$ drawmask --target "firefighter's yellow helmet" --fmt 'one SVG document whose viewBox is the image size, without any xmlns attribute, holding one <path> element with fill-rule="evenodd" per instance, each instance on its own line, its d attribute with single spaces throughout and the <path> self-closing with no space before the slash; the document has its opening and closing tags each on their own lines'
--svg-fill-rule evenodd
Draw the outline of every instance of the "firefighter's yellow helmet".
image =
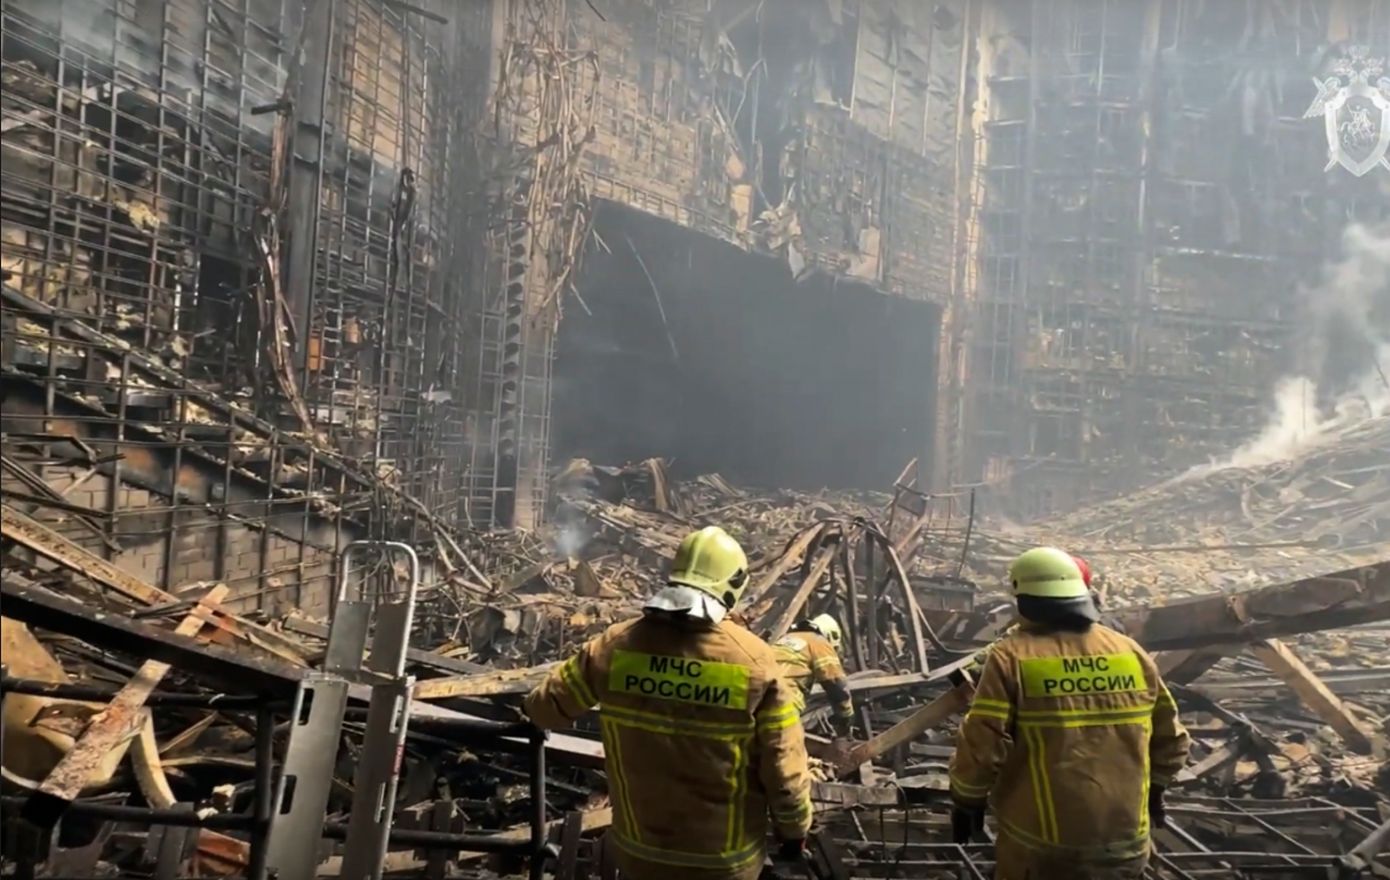
<svg viewBox="0 0 1390 880">
<path fill-rule="evenodd" d="M 711 595 L 727 608 L 733 608 L 746 589 L 748 578 L 748 560 L 740 545 L 720 527 L 709 526 L 689 534 L 677 549 L 669 578 L 669 583 L 691 587 Z"/>
<path fill-rule="evenodd" d="M 830 614 L 826 613 L 817 616 L 810 621 L 810 625 L 838 651 L 843 641 L 843 635 L 841 627 L 837 619 Z"/>
<path fill-rule="evenodd" d="M 1015 559 L 1009 570 L 1009 579 L 1015 596 L 1048 599 L 1076 599 L 1089 595 L 1082 571 L 1071 555 L 1059 549 L 1050 547 L 1039 547 L 1027 551 Z"/>
</svg>

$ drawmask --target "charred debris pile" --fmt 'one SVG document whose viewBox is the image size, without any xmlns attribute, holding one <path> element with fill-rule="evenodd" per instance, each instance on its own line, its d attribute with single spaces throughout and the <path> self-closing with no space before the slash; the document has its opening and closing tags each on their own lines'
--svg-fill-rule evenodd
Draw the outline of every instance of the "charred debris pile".
<svg viewBox="0 0 1390 880">
<path fill-rule="evenodd" d="M 1089 555 L 1098 572 L 1107 617 L 1157 654 L 1198 743 L 1161 849 L 1200 853 L 1285 851 L 1347 858 L 1390 814 L 1385 746 L 1390 699 L 1390 559 L 1385 536 L 1390 490 L 1382 422 L 1333 436 L 1298 463 L 1210 470 L 1061 519 L 1052 530 L 1005 528 L 976 515 L 972 493 L 928 494 L 903 479 L 884 495 L 748 491 L 713 475 L 676 483 L 660 459 L 614 468 L 574 460 L 555 477 L 556 509 L 544 531 L 476 534 L 452 548 L 465 565 L 441 578 L 426 577 L 415 601 L 411 640 L 394 648 L 414 684 L 396 783 L 388 874 L 436 877 L 523 871 L 523 845 L 544 815 L 556 871 L 567 877 L 604 867 L 599 834 L 609 821 L 601 746 L 592 723 L 548 740 L 541 804 L 516 710 L 523 694 L 582 641 L 634 612 L 657 584 L 684 532 L 709 523 L 727 527 L 750 551 L 753 581 L 740 617 L 753 629 L 775 639 L 803 615 L 832 611 L 846 621 L 846 662 L 859 714 L 853 747 L 832 744 L 818 693 L 806 715 L 825 833 L 819 858 L 849 870 L 884 861 L 921 860 L 923 877 L 961 855 L 940 852 L 952 731 L 970 693 L 951 676 L 1010 621 L 1001 568 L 1018 547 L 1043 539 Z M 234 821 L 256 813 L 265 756 L 294 763 L 300 702 L 278 716 L 248 697 L 360 667 L 366 623 L 350 659 L 328 642 L 337 620 L 235 613 L 223 605 L 226 588 L 212 583 L 171 595 L 112 566 L 7 501 L 4 507 L 4 810 L 61 830 L 56 837 L 8 821 L 5 852 L 51 876 L 241 876 L 259 867 L 263 845 Z M 322 739 L 324 840 L 311 856 L 321 876 L 351 876 L 351 816 L 372 751 L 371 675 L 384 641 L 341 693 L 342 721 Z M 375 594 L 377 636 L 391 625 L 390 585 L 406 581 L 405 562 L 382 558 L 358 573 L 388 587 Z M 201 827 L 146 828 L 122 807 L 194 812 Z"/>
</svg>

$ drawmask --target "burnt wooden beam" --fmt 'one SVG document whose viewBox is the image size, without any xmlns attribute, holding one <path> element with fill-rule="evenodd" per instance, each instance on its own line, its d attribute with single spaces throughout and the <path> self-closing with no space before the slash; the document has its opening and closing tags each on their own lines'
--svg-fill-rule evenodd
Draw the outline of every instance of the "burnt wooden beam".
<svg viewBox="0 0 1390 880">
<path fill-rule="evenodd" d="M 750 587 L 744 601 L 750 607 L 756 606 L 779 579 L 799 563 L 809 548 L 825 530 L 824 523 L 819 523 L 804 530 L 792 540 L 768 570 L 760 574 L 757 581 Z"/>
<path fill-rule="evenodd" d="M 894 786 L 868 786 L 837 782 L 826 782 L 812 781 L 811 798 L 814 804 L 824 805 L 828 808 L 841 809 L 860 806 L 883 807 L 896 807 L 901 805 L 903 801 L 902 790 Z"/>
<path fill-rule="evenodd" d="M 1151 651 L 1191 649 L 1238 643 L 1356 625 L 1390 619 L 1390 560 L 1372 565 L 1228 595 L 1220 594 L 1176 601 L 1169 604 L 1116 610 L 1113 616 L 1127 632 Z"/>
<path fill-rule="evenodd" d="M 214 644 L 206 644 L 186 635 L 137 621 L 118 613 L 105 611 L 72 601 L 40 588 L 7 582 L 0 584 L 4 615 L 35 627 L 72 636 L 99 648 L 127 653 L 167 663 L 183 671 L 208 677 L 235 693 L 259 693 L 280 697 L 291 697 L 306 670 L 285 663 Z"/>
<path fill-rule="evenodd" d="M 39 555 L 111 589 L 136 602 L 146 605 L 160 605 L 180 602 L 179 598 L 155 587 L 121 570 L 111 563 L 91 553 L 40 522 L 6 505 L 0 507 L 0 534 Z"/>
<path fill-rule="evenodd" d="M 788 632 L 802 610 L 810 596 L 825 576 L 839 549 L 834 544 L 824 547 L 819 551 L 802 582 L 788 603 L 771 623 L 770 628 L 769 642 L 778 640 Z"/>
<path fill-rule="evenodd" d="M 837 768 L 840 775 L 847 775 L 863 764 L 871 761 L 896 748 L 909 742 L 926 731 L 968 708 L 973 697 L 974 687 L 968 684 L 954 686 L 931 702 L 919 708 L 906 718 L 869 740 L 855 746 L 838 763 Z"/>
<path fill-rule="evenodd" d="M 92 784 L 101 764 L 113 750 L 127 746 L 146 722 L 145 703 L 171 668 L 170 664 L 151 659 L 144 663 L 130 681 L 118 691 L 107 706 L 93 718 L 71 748 L 59 761 L 27 801 L 24 810 L 25 817 L 41 827 L 51 827 L 85 788 Z M 204 626 L 203 618 L 191 611 L 174 630 L 175 635 L 194 637 Z M 225 585 L 217 585 L 202 600 L 215 605 L 230 592 Z"/>
<path fill-rule="evenodd" d="M 1266 639 L 1251 645 L 1252 652 L 1296 693 L 1302 702 L 1325 723 L 1333 728 L 1351 750 L 1363 755 L 1372 754 L 1374 746 L 1370 733 L 1318 676 L 1312 671 L 1292 649 L 1277 639 Z"/>
<path fill-rule="evenodd" d="M 271 698 L 290 698 L 307 671 L 299 666 L 214 644 L 207 644 L 177 633 L 145 624 L 120 614 L 93 610 L 88 606 L 62 598 L 46 590 L 6 582 L 0 585 L 4 615 L 32 626 L 69 635 L 94 646 L 166 662 L 184 672 L 205 676 L 232 693 L 256 693 Z M 586 766 L 602 766 L 604 752 L 601 742 L 562 734 L 553 734 L 547 739 L 546 750 L 559 761 Z M 411 720 L 445 723 L 481 721 L 473 716 L 425 703 L 412 703 Z M 366 702 L 370 695 L 369 687 L 354 685 L 349 688 L 351 698 Z"/>
<path fill-rule="evenodd" d="M 477 674 L 428 679 L 417 682 L 414 688 L 414 698 L 420 700 L 436 700 L 463 697 L 485 697 L 528 693 L 543 680 L 555 663 L 519 669 L 490 670 Z"/>
<path fill-rule="evenodd" d="M 1163 677 L 1166 682 L 1184 684 L 1193 682 L 1209 670 L 1228 654 L 1238 652 L 1240 646 L 1219 646 L 1211 648 L 1191 649 L 1161 652 L 1154 658 Z"/>
</svg>

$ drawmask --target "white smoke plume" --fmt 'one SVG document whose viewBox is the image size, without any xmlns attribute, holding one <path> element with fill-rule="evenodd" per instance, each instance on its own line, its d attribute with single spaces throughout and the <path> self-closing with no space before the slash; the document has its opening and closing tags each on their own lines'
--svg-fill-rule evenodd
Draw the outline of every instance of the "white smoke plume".
<svg viewBox="0 0 1390 880">
<path fill-rule="evenodd" d="M 1390 290 L 1390 226 L 1350 225 L 1342 236 L 1342 258 L 1327 268 L 1321 285 L 1303 291 L 1308 317 L 1301 370 L 1276 384 L 1272 417 L 1261 433 L 1235 451 L 1229 459 L 1196 469 L 1193 474 L 1228 468 L 1255 467 L 1292 459 L 1352 425 L 1374 417 L 1390 416 Z"/>
</svg>

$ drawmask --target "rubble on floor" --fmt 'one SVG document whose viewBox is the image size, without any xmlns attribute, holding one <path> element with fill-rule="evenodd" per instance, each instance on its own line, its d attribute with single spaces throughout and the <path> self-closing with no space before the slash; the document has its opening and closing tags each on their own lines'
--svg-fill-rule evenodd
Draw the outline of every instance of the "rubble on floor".
<svg viewBox="0 0 1390 880">
<path fill-rule="evenodd" d="M 999 587 L 1000 563 L 1024 543 L 1045 540 L 1091 555 L 1107 584 L 1106 616 L 1156 651 L 1198 744 L 1177 790 L 1176 827 L 1158 841 L 1177 864 L 1236 850 L 1295 853 L 1286 864 L 1322 865 L 1349 852 L 1390 812 L 1385 754 L 1390 702 L 1390 553 L 1375 550 L 1390 493 L 1383 463 L 1331 442 L 1295 466 L 1212 472 L 1061 519 L 1046 532 L 977 522 L 970 493 L 927 494 L 900 480 L 891 493 L 761 492 L 732 486 L 715 474 L 679 483 L 659 459 L 619 468 L 572 462 L 556 477 L 557 507 L 545 531 L 461 536 L 455 558 L 471 560 L 475 573 L 428 580 L 419 596 L 406 668 L 417 677 L 397 793 L 397 829 L 500 834 L 524 843 L 536 811 L 526 755 L 485 742 L 461 748 L 453 732 L 476 719 L 515 722 L 520 697 L 584 639 L 637 612 L 685 532 L 709 523 L 727 527 L 750 551 L 752 584 L 739 617 L 755 631 L 776 636 L 801 615 L 832 611 L 845 620 L 847 664 L 858 709 L 857 745 L 847 753 L 830 745 L 825 705 L 816 694 L 805 715 L 818 777 L 815 799 L 838 856 L 864 877 L 921 863 L 921 876 L 960 869 L 963 852 L 940 850 L 953 724 L 970 695 L 949 676 L 1007 623 L 1009 602 Z M 180 705 L 179 696 L 216 693 L 198 671 L 92 645 L 93 636 L 53 625 L 63 596 L 102 608 L 103 626 L 128 627 L 188 651 L 224 652 L 290 679 L 325 664 L 331 623 L 301 614 L 260 620 L 221 609 L 219 586 L 168 594 L 112 567 L 6 502 L 4 509 L 6 622 L 5 809 L 29 808 L 36 788 L 73 800 L 230 814 L 248 811 L 256 797 L 256 711 L 229 691 L 225 705 Z M 595 725 L 583 720 L 575 732 L 549 740 L 544 810 L 559 848 L 562 877 L 604 857 L 589 840 L 609 822 Z M 160 833 L 86 818 L 69 830 L 112 835 L 85 855 L 95 876 L 153 870 L 170 859 Z M 396 876 L 441 877 L 522 870 L 520 858 L 397 846 L 387 862 Z M 204 829 L 185 838 L 178 863 L 195 877 L 244 874 L 252 856 L 243 834 Z M 326 793 L 329 824 L 347 822 L 369 714 L 356 694 L 345 715 L 339 756 Z M 1354 501 L 1321 500 L 1325 515 L 1340 515 L 1350 537 L 1338 551 L 1293 544 L 1311 525 L 1269 505 L 1306 505 L 1327 482 L 1354 483 Z M 1343 841 L 1277 825 L 1294 810 L 1349 816 Z M 38 683 L 66 681 L 97 689 L 83 700 L 44 695 Z M 325 841 L 320 876 L 337 876 L 344 854 Z M 1263 568 L 1269 549 L 1231 549 L 1251 539 L 1277 547 L 1278 564 Z M 1182 506 L 1207 506 L 1207 524 L 1184 523 Z M 1139 525 L 1139 515 L 1158 515 L 1164 530 Z M 1239 561 L 1258 575 L 1226 577 Z M 400 575 L 388 565 L 373 572 L 390 583 Z M 1253 840 L 1268 835 L 1283 842 L 1272 850 Z M 117 719 L 95 697 L 125 707 Z M 1149 542 L 1145 552 L 1123 550 L 1123 542 Z M 31 631 L 17 620 L 49 621 Z"/>
<path fill-rule="evenodd" d="M 1390 538 L 1390 415 L 1326 427 L 1315 443 L 1294 458 L 1247 467 L 1216 463 L 1108 502 L 1086 507 L 1034 527 L 1011 530 L 1008 539 L 1023 542 L 1067 538 L 1069 548 L 1095 561 L 1111 583 L 1111 594 L 1153 600 L 1212 591 L 1244 589 L 1384 560 Z M 1007 545 L 996 555 L 995 564 L 1012 554 Z"/>
</svg>

